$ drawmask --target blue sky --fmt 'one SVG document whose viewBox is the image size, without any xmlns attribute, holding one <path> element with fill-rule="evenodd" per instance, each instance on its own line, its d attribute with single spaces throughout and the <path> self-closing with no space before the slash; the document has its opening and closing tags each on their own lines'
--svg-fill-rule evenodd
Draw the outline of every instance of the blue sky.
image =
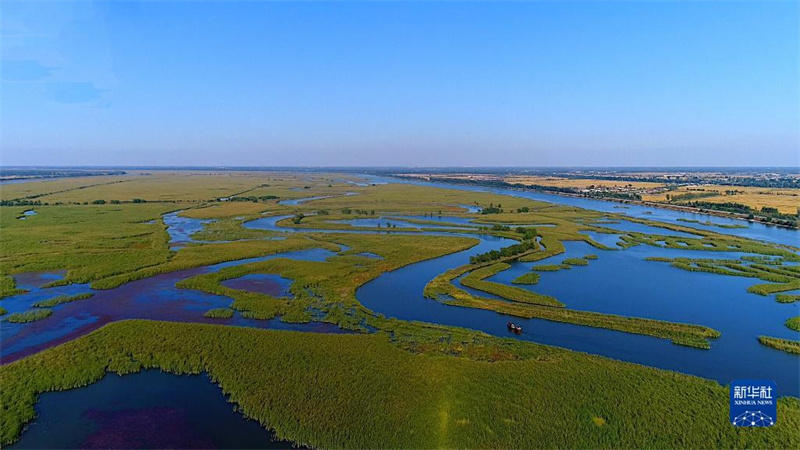
<svg viewBox="0 0 800 450">
<path fill-rule="evenodd" d="M 204 1 L 20 2 L 3 0 L 0 21 L 2 47 L 1 132 L 2 165 L 328 165 L 549 166 L 553 165 L 800 166 L 799 2 L 675 2 L 653 1 L 601 2 L 266 2 Z"/>
</svg>

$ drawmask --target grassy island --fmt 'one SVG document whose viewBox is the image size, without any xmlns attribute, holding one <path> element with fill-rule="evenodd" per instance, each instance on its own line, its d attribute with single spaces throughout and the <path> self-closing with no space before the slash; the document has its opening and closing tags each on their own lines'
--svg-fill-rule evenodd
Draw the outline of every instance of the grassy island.
<svg viewBox="0 0 800 450">
<path fill-rule="evenodd" d="M 764 336 L 759 336 L 758 340 L 761 344 L 780 350 L 784 351 L 788 353 L 796 354 L 800 354 L 800 341 Z"/>
<path fill-rule="evenodd" d="M 56 306 L 65 303 L 69 303 L 74 301 L 86 299 L 90 298 L 95 294 L 91 293 L 83 293 L 79 294 L 70 296 L 58 296 L 50 299 L 37 302 L 32 305 L 35 307 L 39 307 L 39 308 Z"/>
<path fill-rule="evenodd" d="M 52 310 L 44 308 L 37 308 L 18 313 L 14 313 L 7 316 L 4 320 L 10 323 L 27 323 L 36 321 L 44 319 L 52 315 Z"/>
</svg>

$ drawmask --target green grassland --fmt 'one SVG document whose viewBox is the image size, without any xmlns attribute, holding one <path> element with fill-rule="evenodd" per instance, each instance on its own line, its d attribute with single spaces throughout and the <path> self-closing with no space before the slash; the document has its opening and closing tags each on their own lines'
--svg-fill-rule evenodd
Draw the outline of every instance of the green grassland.
<svg viewBox="0 0 800 450">
<path fill-rule="evenodd" d="M 37 214 L 22 221 L 15 218 L 21 207 L 0 207 L 0 247 L 3 251 L 0 257 L 0 272 L 4 277 L 15 274 L 53 270 L 67 270 L 65 282 L 82 283 L 105 277 L 167 262 L 170 257 L 168 246 L 168 236 L 160 219 L 161 215 L 176 208 L 170 204 L 132 204 L 128 205 L 89 205 L 85 206 L 69 205 L 35 207 Z M 0 295 L 5 296 L 15 293 L 13 281 L 3 281 Z"/>
<path fill-rule="evenodd" d="M 33 198 L 39 201 L 51 204 L 58 203 L 82 203 L 97 200 L 130 202 L 137 199 L 153 202 L 198 203 L 239 195 L 265 195 L 260 191 L 267 188 L 270 195 L 277 195 L 283 198 L 296 198 L 308 196 L 303 190 L 291 190 L 314 185 L 317 190 L 323 182 L 334 183 L 332 175 L 318 174 L 306 176 L 299 174 L 272 172 L 225 172 L 203 171 L 150 171 L 121 176 L 62 179 L 33 183 L 14 184 L 3 187 L 2 199 Z M 343 183 L 335 183 L 343 189 L 347 185 Z"/>
<path fill-rule="evenodd" d="M 728 424 L 728 388 L 700 378 L 533 344 L 525 358 L 492 362 L 425 352 L 411 353 L 398 348 L 385 335 L 330 335 L 165 322 L 128 321 L 109 325 L 89 335 L 0 368 L 3 410 L 0 427 L 3 446 L 15 441 L 25 423 L 34 418 L 34 402 L 42 392 L 75 388 L 95 382 L 108 372 L 123 374 L 153 368 L 176 374 L 207 372 L 243 414 L 276 431 L 278 437 L 321 448 L 366 448 L 378 445 L 388 448 L 541 448 L 564 447 L 591 448 L 797 448 L 800 444 L 800 401 L 790 398 L 778 399 L 778 422 L 773 428 L 738 429 Z M 486 346 L 503 347 L 507 340 L 486 337 Z"/>
<path fill-rule="evenodd" d="M 0 200 L 10 200 L 23 199 L 46 202 L 45 198 L 51 195 L 80 191 L 100 186 L 105 187 L 130 181 L 137 177 L 129 175 L 116 175 L 112 176 L 101 176 L 65 178 L 46 181 L 3 185 L 0 191 Z"/>
</svg>

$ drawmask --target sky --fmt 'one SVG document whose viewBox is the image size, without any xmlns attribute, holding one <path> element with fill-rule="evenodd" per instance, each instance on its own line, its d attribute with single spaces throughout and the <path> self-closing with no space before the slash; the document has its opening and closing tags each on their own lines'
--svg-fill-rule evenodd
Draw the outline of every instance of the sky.
<svg viewBox="0 0 800 450">
<path fill-rule="evenodd" d="M 459 166 L 800 166 L 800 1 L 647 1 L 387 2 L 121 1 L 1 1 L 0 6 L 0 163 L 5 165 Z"/>
</svg>

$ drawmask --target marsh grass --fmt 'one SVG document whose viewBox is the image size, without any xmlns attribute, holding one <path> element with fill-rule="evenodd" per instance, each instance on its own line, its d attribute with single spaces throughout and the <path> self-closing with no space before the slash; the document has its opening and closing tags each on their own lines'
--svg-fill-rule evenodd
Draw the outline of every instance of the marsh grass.
<svg viewBox="0 0 800 450">
<path fill-rule="evenodd" d="M 566 264 L 572 266 L 586 266 L 588 265 L 588 261 L 584 259 L 580 258 L 566 258 L 562 263 L 562 264 Z"/>
<path fill-rule="evenodd" d="M 758 339 L 761 344 L 789 353 L 794 354 L 800 354 L 800 341 L 764 336 L 759 336 Z"/>
<path fill-rule="evenodd" d="M 466 286 L 504 298 L 510 301 L 531 304 L 555 307 L 564 307 L 564 304 L 558 301 L 552 297 L 540 294 L 524 289 L 500 283 L 486 281 L 485 279 L 509 268 L 509 264 L 502 262 L 472 270 L 466 276 L 461 279 L 461 283 Z M 527 274 L 530 275 L 539 275 L 537 274 Z"/>
<path fill-rule="evenodd" d="M 217 308 L 215 309 L 211 309 L 204 313 L 204 316 L 210 318 L 221 318 L 219 319 L 229 318 L 233 317 L 234 311 L 229 308 Z"/>
<path fill-rule="evenodd" d="M 748 288 L 748 292 L 764 296 L 780 292 L 800 289 L 800 273 L 792 270 L 790 266 L 786 267 L 760 263 L 755 263 L 753 258 L 745 259 L 752 264 L 747 264 L 739 260 L 722 260 L 698 258 L 678 258 L 648 257 L 646 261 L 669 262 L 671 266 L 687 271 L 711 273 L 721 275 L 751 278 L 757 278 L 771 283 L 754 285 Z M 777 302 L 790 303 L 796 300 L 796 296 L 783 295 L 776 297 Z"/>
<path fill-rule="evenodd" d="M 779 293 L 776 297 L 776 301 L 782 303 L 791 303 L 795 302 L 800 301 L 800 295 L 780 294 Z"/>
<path fill-rule="evenodd" d="M 46 300 L 35 302 L 32 306 L 41 308 L 46 307 L 51 307 L 66 303 L 90 298 L 95 294 L 91 293 L 76 294 L 78 295 L 68 296 L 63 295 L 51 298 Z"/>
<path fill-rule="evenodd" d="M 25 424 L 35 418 L 34 404 L 41 393 L 74 388 L 94 383 L 109 373 L 127 374 L 153 368 L 176 374 L 207 373 L 242 414 L 275 431 L 278 438 L 320 448 L 537 448 L 564 447 L 587 448 L 613 447 L 704 448 L 797 448 L 800 438 L 800 400 L 789 398 L 777 399 L 779 420 L 775 426 L 746 434 L 728 424 L 728 388 L 709 380 L 575 352 L 485 336 L 480 345 L 499 351 L 507 345 L 529 350 L 528 358 L 490 362 L 431 352 L 422 347 L 410 352 L 397 347 L 387 335 L 332 335 L 165 322 L 127 321 L 111 324 L 77 340 L 0 367 L 1 398 L 4 409 L 0 419 L 0 441 L 5 447 L 16 440 Z M 542 420 L 540 404 L 548 404 L 547 420 Z M 693 407 L 675 403 L 675 397 L 687 400 Z M 629 426 L 633 417 L 639 425 Z"/>
<path fill-rule="evenodd" d="M 48 309 L 33 309 L 22 312 L 10 314 L 4 320 L 10 323 L 27 323 L 36 321 L 44 319 L 52 315 L 52 310 Z"/>
<path fill-rule="evenodd" d="M 20 294 L 26 292 L 23 290 L 17 289 L 15 280 L 9 276 L 0 274 L 0 299 L 6 297 Z"/>
<path fill-rule="evenodd" d="M 496 263 L 479 269 L 469 265 L 450 270 L 436 277 L 425 286 L 424 292 L 425 296 L 448 305 L 489 310 L 503 314 L 526 318 L 535 318 L 566 323 L 607 329 L 668 339 L 675 344 L 704 349 L 710 349 L 708 339 L 720 337 L 719 331 L 700 325 L 686 324 L 641 318 L 574 310 L 562 307 L 543 306 L 524 302 L 504 300 L 475 296 L 455 286 L 452 281 L 471 270 L 480 272 L 472 278 L 480 282 L 484 276 L 489 276 L 495 271 L 502 270 L 503 266 L 497 267 L 500 263 Z M 507 293 L 506 289 L 496 290 L 492 286 L 484 290 L 504 298 L 500 293 Z M 461 283 L 473 288 L 464 282 L 468 277 L 463 277 Z M 511 286 L 499 285 L 511 288 Z M 477 284 L 482 287 L 486 285 Z"/>
<path fill-rule="evenodd" d="M 529 285 L 538 283 L 540 276 L 538 273 L 530 272 L 532 273 L 527 273 L 520 276 L 514 279 L 511 283 L 518 284 L 527 284 Z"/>
</svg>

